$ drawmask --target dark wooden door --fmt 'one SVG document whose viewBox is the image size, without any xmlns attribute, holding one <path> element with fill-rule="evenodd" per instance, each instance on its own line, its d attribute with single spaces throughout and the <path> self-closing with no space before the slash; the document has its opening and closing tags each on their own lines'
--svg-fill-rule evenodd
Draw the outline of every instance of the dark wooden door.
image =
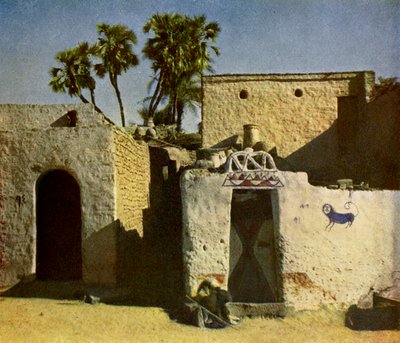
<svg viewBox="0 0 400 343">
<path fill-rule="evenodd" d="M 82 278 L 81 228 L 81 216 L 80 189 L 76 180 L 68 173 L 62 170 L 54 170 L 44 175 L 39 181 L 37 189 L 37 254 L 36 271 L 38 279 L 47 280 L 78 280 Z"/>
<path fill-rule="evenodd" d="M 231 218 L 230 261 L 230 275 L 228 281 L 228 288 L 234 302 L 249 302 L 258 303 L 273 302 L 277 301 L 276 270 L 275 263 L 276 259 L 274 245 L 273 225 L 267 225 L 273 221 L 271 201 L 269 191 L 255 190 L 247 190 L 243 191 L 235 190 L 232 197 Z"/>
</svg>

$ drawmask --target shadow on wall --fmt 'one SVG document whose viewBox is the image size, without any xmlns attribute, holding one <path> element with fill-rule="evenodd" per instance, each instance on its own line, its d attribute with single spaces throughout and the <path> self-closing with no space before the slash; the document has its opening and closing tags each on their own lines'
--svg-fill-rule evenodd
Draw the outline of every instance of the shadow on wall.
<svg viewBox="0 0 400 343">
<path fill-rule="evenodd" d="M 116 240 L 117 244 L 116 249 L 117 253 L 116 260 L 116 271 L 117 287 L 130 289 L 129 296 L 124 299 L 124 304 L 134 304 L 146 306 L 152 306 L 159 305 L 154 293 L 153 284 L 154 275 L 152 273 L 152 250 L 146 242 L 146 238 L 140 236 L 136 230 L 127 230 L 121 225 L 119 225 L 116 234 Z"/>
<path fill-rule="evenodd" d="M 357 169 L 353 166 L 358 164 L 356 151 L 356 147 L 353 145 L 341 151 L 338 142 L 338 124 L 336 120 L 331 127 L 302 147 L 284 159 L 277 159 L 276 163 L 279 169 L 293 171 L 302 171 L 307 172 L 311 184 L 323 184 L 336 183 L 336 179 L 347 178 L 353 178 L 362 181 L 363 177 L 355 174 L 353 171 Z"/>
<path fill-rule="evenodd" d="M 400 171 L 400 160 L 398 152 L 400 149 L 400 137 L 398 133 L 400 129 L 400 92 L 392 92 L 378 97 L 368 103 L 368 108 L 366 122 L 363 126 L 360 136 L 359 146 L 363 148 L 365 164 L 365 167 L 368 171 L 368 176 L 371 186 L 392 189 L 399 189 Z"/>
<path fill-rule="evenodd" d="M 142 256 L 147 260 L 148 266 L 148 271 L 151 276 L 151 288 L 148 290 L 152 298 L 156 300 L 159 305 L 170 307 L 174 307 L 181 302 L 184 296 L 183 285 L 182 237 L 181 211 L 180 172 L 177 168 L 176 161 L 171 161 L 167 151 L 163 149 L 150 147 L 151 171 L 150 196 L 150 208 L 144 211 L 144 246 L 145 250 Z"/>
<path fill-rule="evenodd" d="M 100 242 L 110 235 L 109 230 L 115 230 L 116 240 L 116 273 L 117 287 L 124 289 L 129 289 L 129 295 L 123 299 L 123 303 L 146 306 L 161 306 L 169 309 L 173 309 L 180 305 L 184 296 L 183 285 L 182 236 L 181 211 L 180 174 L 175 161 L 171 161 L 168 152 L 164 149 L 150 147 L 151 169 L 150 192 L 150 208 L 143 210 L 143 237 L 140 236 L 137 230 L 127 230 L 117 221 L 104 228 L 102 233 L 95 233 L 104 237 L 103 238 L 92 236 L 93 243 L 102 251 Z"/>
<path fill-rule="evenodd" d="M 176 161 L 171 161 L 167 151 L 159 148 L 150 148 L 151 158 L 150 208 L 143 211 L 143 237 L 140 236 L 137 230 L 126 230 L 119 220 L 113 222 L 92 234 L 82 242 L 82 247 L 86 250 L 84 256 L 89 261 L 95 261 L 94 266 L 83 266 L 90 269 L 85 271 L 85 275 L 90 275 L 104 284 L 116 279 L 117 288 L 112 289 L 94 285 L 86 285 L 81 281 L 41 281 L 36 279 L 36 274 L 26 277 L 13 287 L 2 293 L 3 296 L 31 297 L 58 299 L 76 299 L 86 292 L 95 295 L 103 302 L 110 303 L 131 304 L 147 306 L 160 306 L 171 309 L 175 308 L 183 302 L 183 280 L 181 206 L 181 199 L 179 183 L 180 173 L 176 167 Z M 110 242 L 117 243 L 110 246 Z"/>
<path fill-rule="evenodd" d="M 279 169 L 294 171 L 304 171 L 308 173 L 311 184 L 322 184 L 331 183 L 343 178 L 351 178 L 357 183 L 364 181 L 368 182 L 370 186 L 387 189 L 399 189 L 400 171 L 400 159 L 396 153 L 400 148 L 400 137 L 397 133 L 400 128 L 400 97 L 398 93 L 393 92 L 374 99 L 367 104 L 367 113 L 361 117 L 348 119 L 355 110 L 345 104 L 343 112 L 330 128 L 283 160 L 276 160 Z"/>
<path fill-rule="evenodd" d="M 68 299 L 72 300 L 77 299 L 82 300 L 81 295 L 85 293 L 94 294 L 104 302 L 110 302 L 121 301 L 121 295 L 127 300 L 132 292 L 121 294 L 120 290 L 112 292 L 109 283 L 116 278 L 118 287 L 128 286 L 122 282 L 123 278 L 129 277 L 139 267 L 127 261 L 131 258 L 132 252 L 139 250 L 142 244 L 141 239 L 134 239 L 137 235 L 136 231 L 125 231 L 118 219 L 92 234 L 82 242 L 82 246 L 84 259 L 82 268 L 86 276 L 97 281 L 95 285 L 86 284 L 80 279 L 73 280 L 65 278 L 63 279 L 54 279 L 53 275 L 42 279 L 35 274 L 33 274 L 28 277 L 21 277 L 21 281 L 13 287 L 2 293 L 3 296 L 20 297 L 31 297 L 55 299 Z M 64 252 L 58 256 L 58 261 L 63 260 L 63 264 L 72 263 L 68 255 Z M 117 244 L 114 246 L 115 238 Z M 124 241 L 122 246 L 120 241 Z M 129 245 L 129 250 L 125 248 Z"/>
<path fill-rule="evenodd" d="M 137 230 L 126 230 L 119 220 L 113 222 L 92 234 L 82 242 L 85 261 L 94 261 L 83 266 L 84 275 L 89 275 L 91 279 L 97 279 L 99 284 L 107 284 L 112 280 L 116 280 L 116 288 L 86 285 L 81 280 L 71 281 L 37 280 L 35 275 L 26 277 L 13 287 L 2 293 L 3 296 L 34 297 L 60 299 L 81 299 L 81 295 L 87 292 L 96 296 L 103 302 L 110 303 L 132 304 L 147 306 L 161 306 L 172 309 L 181 304 L 184 295 L 183 288 L 183 280 L 181 206 L 181 199 L 179 183 L 180 173 L 176 167 L 176 161 L 171 161 L 167 151 L 159 148 L 151 148 L 151 166 L 150 207 L 143 212 L 143 237 L 140 236 Z M 67 255 L 64 263 L 68 263 Z"/>
<path fill-rule="evenodd" d="M 89 258 L 97 260 L 96 270 L 89 270 L 88 273 L 102 274 L 102 266 L 109 264 L 111 259 L 116 261 L 114 272 L 117 283 L 115 288 L 98 285 L 88 285 L 79 280 L 72 281 L 38 280 L 35 274 L 25 277 L 16 285 L 1 293 L 2 296 L 56 299 L 83 300 L 85 295 L 105 303 L 148 306 L 160 306 L 170 309 L 177 307 L 180 303 L 183 291 L 181 276 L 182 274 L 180 244 L 177 239 L 180 226 L 171 225 L 177 217 L 167 218 L 157 227 L 153 227 L 149 224 L 155 220 L 146 212 L 145 234 L 142 239 L 136 230 L 126 230 L 118 220 L 91 235 L 82 245 L 96 248 L 88 253 L 96 255 Z M 110 249 L 109 242 L 116 237 L 116 257 Z M 100 276 L 107 281 L 114 276 L 104 274 Z M 109 266 L 103 269 L 111 270 Z M 168 216 L 166 210 L 163 215 Z M 170 206 L 170 212 L 174 206 Z"/>
<path fill-rule="evenodd" d="M 238 143 L 239 135 L 233 135 L 216 144 L 211 147 L 214 148 L 220 148 L 233 147 L 237 147 L 238 145 Z"/>
<path fill-rule="evenodd" d="M 275 161 L 277 165 L 278 169 L 289 171 L 302 171 L 307 172 L 310 184 L 317 185 L 323 185 L 336 184 L 337 179 L 353 179 L 353 183 L 358 184 L 362 182 L 368 182 L 371 187 L 375 187 L 387 189 L 399 189 L 400 162 L 394 158 L 388 159 L 381 149 L 374 153 L 375 140 L 367 141 L 363 131 L 361 130 L 353 144 L 343 147 L 338 144 L 337 121 L 330 128 L 283 160 L 278 157 Z M 398 142 L 393 145 L 394 140 L 391 140 L 390 147 L 391 151 L 397 151 Z"/>
</svg>

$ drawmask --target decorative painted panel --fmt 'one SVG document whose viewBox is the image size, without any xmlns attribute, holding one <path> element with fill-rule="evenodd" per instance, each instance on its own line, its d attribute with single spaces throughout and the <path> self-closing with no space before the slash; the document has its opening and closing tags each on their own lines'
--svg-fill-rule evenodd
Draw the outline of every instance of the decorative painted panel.
<svg viewBox="0 0 400 343">
<path fill-rule="evenodd" d="M 283 184 L 279 178 L 279 172 L 275 165 L 275 164 L 271 155 L 265 152 L 248 152 L 240 151 L 232 154 L 228 159 L 226 163 L 226 171 L 227 175 L 223 183 L 223 186 L 233 187 L 245 189 L 271 189 L 283 187 Z"/>
</svg>

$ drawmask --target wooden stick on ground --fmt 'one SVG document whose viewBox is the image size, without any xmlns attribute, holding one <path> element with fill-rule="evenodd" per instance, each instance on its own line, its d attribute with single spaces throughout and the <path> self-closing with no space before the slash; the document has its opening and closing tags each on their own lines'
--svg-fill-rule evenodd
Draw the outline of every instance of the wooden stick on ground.
<svg viewBox="0 0 400 343">
<path fill-rule="evenodd" d="M 231 327 L 235 329 L 238 329 L 235 327 L 230 323 L 226 321 L 210 311 L 195 300 L 187 295 L 186 294 L 186 298 L 197 305 L 202 309 L 212 316 L 213 317 L 224 324 Z"/>
</svg>

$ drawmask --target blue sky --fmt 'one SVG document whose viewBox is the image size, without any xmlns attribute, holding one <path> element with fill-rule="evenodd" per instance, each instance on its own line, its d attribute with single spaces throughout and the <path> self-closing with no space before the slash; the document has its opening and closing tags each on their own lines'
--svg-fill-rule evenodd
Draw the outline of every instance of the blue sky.
<svg viewBox="0 0 400 343">
<path fill-rule="evenodd" d="M 218 45 L 222 54 L 215 59 L 214 69 L 216 73 L 295 73 L 365 70 L 374 70 L 377 76 L 400 76 L 400 0 L 157 0 L 0 0 L 0 103 L 79 103 L 78 99 L 52 92 L 48 86 L 50 68 L 57 65 L 53 57 L 58 51 L 74 46 L 81 41 L 96 42 L 96 23 L 124 24 L 134 31 L 138 38 L 138 44 L 134 49 L 140 60 L 139 66 L 130 70 L 119 79 L 128 122 L 142 123 L 136 113 L 146 93 L 146 86 L 151 76 L 150 62 L 143 59 L 141 51 L 148 36 L 142 33 L 142 28 L 147 19 L 155 12 L 179 12 L 191 15 L 205 14 L 208 20 L 218 22 L 221 27 Z M 97 82 L 96 95 L 99 107 L 116 123 L 120 123 L 117 102 L 112 88 L 106 80 Z M 188 130 L 194 129 L 200 117 L 195 115 L 187 115 L 184 125 Z"/>
</svg>

